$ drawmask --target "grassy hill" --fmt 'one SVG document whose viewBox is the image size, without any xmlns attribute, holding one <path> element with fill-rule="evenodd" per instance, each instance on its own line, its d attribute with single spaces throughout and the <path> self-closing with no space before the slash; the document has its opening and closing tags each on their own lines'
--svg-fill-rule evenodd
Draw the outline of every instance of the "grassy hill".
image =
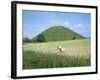
<svg viewBox="0 0 100 80">
<path fill-rule="evenodd" d="M 71 30 L 70 29 L 63 26 L 54 26 L 50 28 L 41 33 L 37 36 L 34 38 L 33 39 L 35 42 L 37 40 L 38 42 L 40 38 L 41 40 L 40 42 L 44 42 L 48 41 L 46 42 L 51 41 L 58 41 L 69 40 L 82 39 L 86 38 L 81 35 Z M 41 38 L 42 38 L 43 39 L 41 39 Z"/>
</svg>

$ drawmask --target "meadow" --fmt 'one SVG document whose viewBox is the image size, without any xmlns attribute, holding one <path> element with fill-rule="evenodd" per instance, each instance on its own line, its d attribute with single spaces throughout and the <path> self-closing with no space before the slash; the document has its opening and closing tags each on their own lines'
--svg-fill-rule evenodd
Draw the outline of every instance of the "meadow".
<svg viewBox="0 0 100 80">
<path fill-rule="evenodd" d="M 60 41 L 48 42 L 32 43 L 27 43 L 23 44 L 23 69 L 33 69 L 48 68 L 52 68 L 67 67 L 77 67 L 90 66 L 91 64 L 90 57 L 91 59 L 90 52 L 90 40 L 88 39 L 75 39 L 77 40 L 72 40 Z M 59 45 L 63 47 L 65 49 L 64 52 L 60 53 L 59 52 L 57 49 L 57 45 L 58 47 Z"/>
</svg>

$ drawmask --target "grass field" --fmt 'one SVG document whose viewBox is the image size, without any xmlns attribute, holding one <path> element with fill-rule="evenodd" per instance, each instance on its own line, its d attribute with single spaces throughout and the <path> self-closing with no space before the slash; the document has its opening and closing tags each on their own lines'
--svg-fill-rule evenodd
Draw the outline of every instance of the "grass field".
<svg viewBox="0 0 100 80">
<path fill-rule="evenodd" d="M 74 40 L 60 41 L 52 42 L 36 43 L 27 43 L 23 45 L 23 69 L 29 69 L 44 68 L 51 68 L 66 67 L 76 67 L 85 66 L 89 66 L 91 65 L 90 58 L 90 40 L 88 39 L 76 39 L 78 40 Z M 60 53 L 59 52 L 57 49 L 57 45 L 58 47 L 59 45 L 63 47 L 65 50 L 64 52 Z"/>
</svg>

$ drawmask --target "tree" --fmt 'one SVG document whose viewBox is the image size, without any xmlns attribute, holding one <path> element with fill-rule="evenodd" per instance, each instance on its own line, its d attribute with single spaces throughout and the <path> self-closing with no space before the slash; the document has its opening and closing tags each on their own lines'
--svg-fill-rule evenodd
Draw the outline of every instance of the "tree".
<svg viewBox="0 0 100 80">
<path fill-rule="evenodd" d="M 24 37 L 23 40 L 23 42 L 32 42 L 32 40 L 27 37 Z"/>
<path fill-rule="evenodd" d="M 37 36 L 37 41 L 40 42 L 46 42 L 46 40 L 44 36 L 44 35 L 41 34 Z"/>
<path fill-rule="evenodd" d="M 75 35 L 72 39 L 73 40 L 77 39 L 76 38 Z"/>
</svg>

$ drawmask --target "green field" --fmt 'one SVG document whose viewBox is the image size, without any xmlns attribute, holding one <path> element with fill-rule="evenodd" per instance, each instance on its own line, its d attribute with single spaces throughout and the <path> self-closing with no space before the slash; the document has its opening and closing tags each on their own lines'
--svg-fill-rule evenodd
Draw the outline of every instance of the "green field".
<svg viewBox="0 0 100 80">
<path fill-rule="evenodd" d="M 50 42 L 34 43 L 25 43 L 23 46 L 23 69 L 28 69 L 49 68 L 67 67 L 76 67 L 85 66 L 89 66 L 91 65 L 90 58 L 90 40 L 88 39 L 75 39 L 77 40 L 72 40 L 60 41 Z M 58 47 L 59 45 L 63 47 L 65 50 L 64 52 L 60 53 L 59 52 L 57 49 L 57 45 Z"/>
</svg>

